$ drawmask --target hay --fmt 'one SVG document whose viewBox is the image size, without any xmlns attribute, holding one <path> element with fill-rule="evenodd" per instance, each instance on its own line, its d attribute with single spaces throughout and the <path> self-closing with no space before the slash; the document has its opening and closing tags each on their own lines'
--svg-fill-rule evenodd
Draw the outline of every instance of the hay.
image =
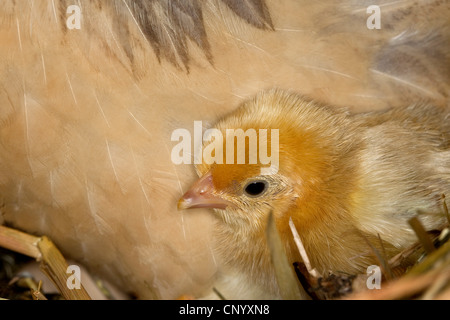
<svg viewBox="0 0 450 320">
<path fill-rule="evenodd" d="M 410 222 L 415 225 L 414 230 L 420 240 L 387 261 L 379 261 L 380 265 L 387 266 L 383 270 L 383 279 L 379 289 L 369 289 L 367 284 L 370 274 L 341 275 L 331 274 L 325 277 L 313 277 L 302 263 L 295 263 L 298 277 L 312 298 L 317 300 L 332 299 L 361 300 L 383 300 L 406 299 L 450 299 L 450 238 L 449 223 L 444 224 L 437 231 L 438 235 L 431 237 L 431 233 L 425 232 L 419 220 L 414 219 Z M 404 269 L 404 263 L 412 256 L 419 256 L 415 263 Z M 378 258 L 382 259 L 383 255 L 375 254 Z"/>
<path fill-rule="evenodd" d="M 7 249 L 32 258 L 40 262 L 41 270 L 45 273 L 58 289 L 63 297 L 68 300 L 90 300 L 89 296 L 82 285 L 77 289 L 70 289 L 67 284 L 70 279 L 71 274 L 67 274 L 68 265 L 63 256 L 54 244 L 46 237 L 38 237 L 10 228 L 4 226 L 0 226 L 0 246 Z M 41 283 L 35 289 L 33 284 L 29 283 L 33 299 L 46 300 L 45 296 L 40 291 Z"/>
</svg>

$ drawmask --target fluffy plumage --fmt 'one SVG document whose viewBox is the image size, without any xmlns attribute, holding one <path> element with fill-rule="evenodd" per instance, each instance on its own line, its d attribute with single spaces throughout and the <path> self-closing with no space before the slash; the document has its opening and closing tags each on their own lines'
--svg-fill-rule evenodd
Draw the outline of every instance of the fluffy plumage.
<svg viewBox="0 0 450 320">
<path fill-rule="evenodd" d="M 180 201 L 182 207 L 196 207 L 204 203 L 214 209 L 219 220 L 216 225 L 217 249 L 230 267 L 261 288 L 268 297 L 277 297 L 278 293 L 265 238 L 265 226 L 269 212 L 273 211 L 278 229 L 282 237 L 290 262 L 301 261 L 289 227 L 289 219 L 292 219 L 299 233 L 312 265 L 320 274 L 364 272 L 368 266 L 378 263 L 367 241 L 380 250 L 379 235 L 387 255 L 392 256 L 417 240 L 407 220 L 417 214 L 428 231 L 444 223 L 441 195 L 450 193 L 450 107 L 442 108 L 427 104 L 419 104 L 382 111 L 359 114 L 352 114 L 342 109 L 325 106 L 294 93 L 275 89 L 260 93 L 218 122 L 214 127 L 222 132 L 225 140 L 231 137 L 226 135 L 226 129 L 279 129 L 279 169 L 276 174 L 261 175 L 262 164 L 249 164 L 248 157 L 245 164 L 208 164 L 204 162 L 196 167 L 200 176 L 209 176 L 208 180 L 201 180 L 200 184 L 209 188 L 197 188 L 202 192 L 187 193 Z M 264 189 L 248 193 L 246 187 L 250 182 L 265 182 Z M 215 202 L 204 202 L 205 198 L 214 198 Z M 245 152 L 249 153 L 249 141 Z M 227 205 L 218 207 L 218 203 Z"/>
</svg>

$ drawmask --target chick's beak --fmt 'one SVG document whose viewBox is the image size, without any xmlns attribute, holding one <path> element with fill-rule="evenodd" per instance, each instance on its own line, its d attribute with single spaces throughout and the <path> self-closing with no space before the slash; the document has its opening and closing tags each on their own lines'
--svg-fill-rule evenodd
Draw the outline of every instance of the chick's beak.
<svg viewBox="0 0 450 320">
<path fill-rule="evenodd" d="M 178 210 L 188 209 L 195 208 L 209 208 L 224 209 L 231 204 L 231 203 L 220 197 L 214 194 L 214 187 L 211 173 L 207 173 L 192 185 L 192 187 L 179 199 L 178 204 Z"/>
</svg>

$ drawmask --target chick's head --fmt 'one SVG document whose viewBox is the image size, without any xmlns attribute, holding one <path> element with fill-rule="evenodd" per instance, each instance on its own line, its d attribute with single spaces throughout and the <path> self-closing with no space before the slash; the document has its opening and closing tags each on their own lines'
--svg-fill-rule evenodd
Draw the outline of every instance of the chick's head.
<svg viewBox="0 0 450 320">
<path fill-rule="evenodd" d="M 332 201 L 338 198 L 333 188 L 339 186 L 339 199 L 349 192 L 353 182 L 347 179 L 344 171 L 353 170 L 353 161 L 347 161 L 354 148 L 344 127 L 349 126 L 345 112 L 336 112 L 294 93 L 276 89 L 263 91 L 215 124 L 214 139 L 203 144 L 203 161 L 195 167 L 200 178 L 179 201 L 179 209 L 205 207 L 214 208 L 226 224 L 247 233 L 264 231 L 263 227 L 271 210 L 274 214 L 279 228 L 287 227 L 289 217 L 302 227 L 310 227 L 318 221 L 324 221 L 323 209 L 324 205 L 340 206 Z M 247 134 L 244 145 L 235 137 L 237 130 Z M 241 150 L 245 150 L 245 161 L 238 162 L 238 155 Z M 266 154 L 270 157 L 270 162 L 263 158 Z M 216 148 L 211 148 L 213 141 Z"/>
</svg>

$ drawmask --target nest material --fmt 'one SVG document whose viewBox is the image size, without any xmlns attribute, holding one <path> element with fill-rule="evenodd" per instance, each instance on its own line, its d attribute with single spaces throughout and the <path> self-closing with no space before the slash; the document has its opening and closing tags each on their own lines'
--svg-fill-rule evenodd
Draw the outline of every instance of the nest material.
<svg viewBox="0 0 450 320">
<path fill-rule="evenodd" d="M 331 274 L 325 277 L 317 277 L 312 275 L 303 263 L 294 263 L 299 281 L 313 299 L 321 300 L 326 299 L 375 300 L 410 299 L 450 299 L 450 235 L 449 222 L 432 232 L 425 232 L 418 219 L 413 218 L 410 222 L 418 237 L 419 241 L 392 258 L 386 261 L 382 254 L 374 251 L 374 255 L 378 258 L 382 273 L 382 280 L 378 288 L 372 285 L 372 271 L 366 274 L 344 275 Z M 414 264 L 406 265 L 406 261 L 410 261 L 412 257 L 417 257 Z"/>
<path fill-rule="evenodd" d="M 66 272 L 68 269 L 68 265 L 64 257 L 53 243 L 46 236 L 38 237 L 10 228 L 4 226 L 0 226 L 0 246 L 7 249 L 32 258 L 41 263 L 40 268 L 56 286 L 64 299 L 71 300 L 91 300 L 89 296 L 82 285 L 80 289 L 74 290 L 69 289 L 67 285 L 70 275 Z M 36 300 L 47 300 L 40 290 L 42 283 L 35 284 L 32 279 L 26 278 L 24 279 L 19 279 L 24 285 L 29 287 L 31 293 L 31 297 Z"/>
</svg>

